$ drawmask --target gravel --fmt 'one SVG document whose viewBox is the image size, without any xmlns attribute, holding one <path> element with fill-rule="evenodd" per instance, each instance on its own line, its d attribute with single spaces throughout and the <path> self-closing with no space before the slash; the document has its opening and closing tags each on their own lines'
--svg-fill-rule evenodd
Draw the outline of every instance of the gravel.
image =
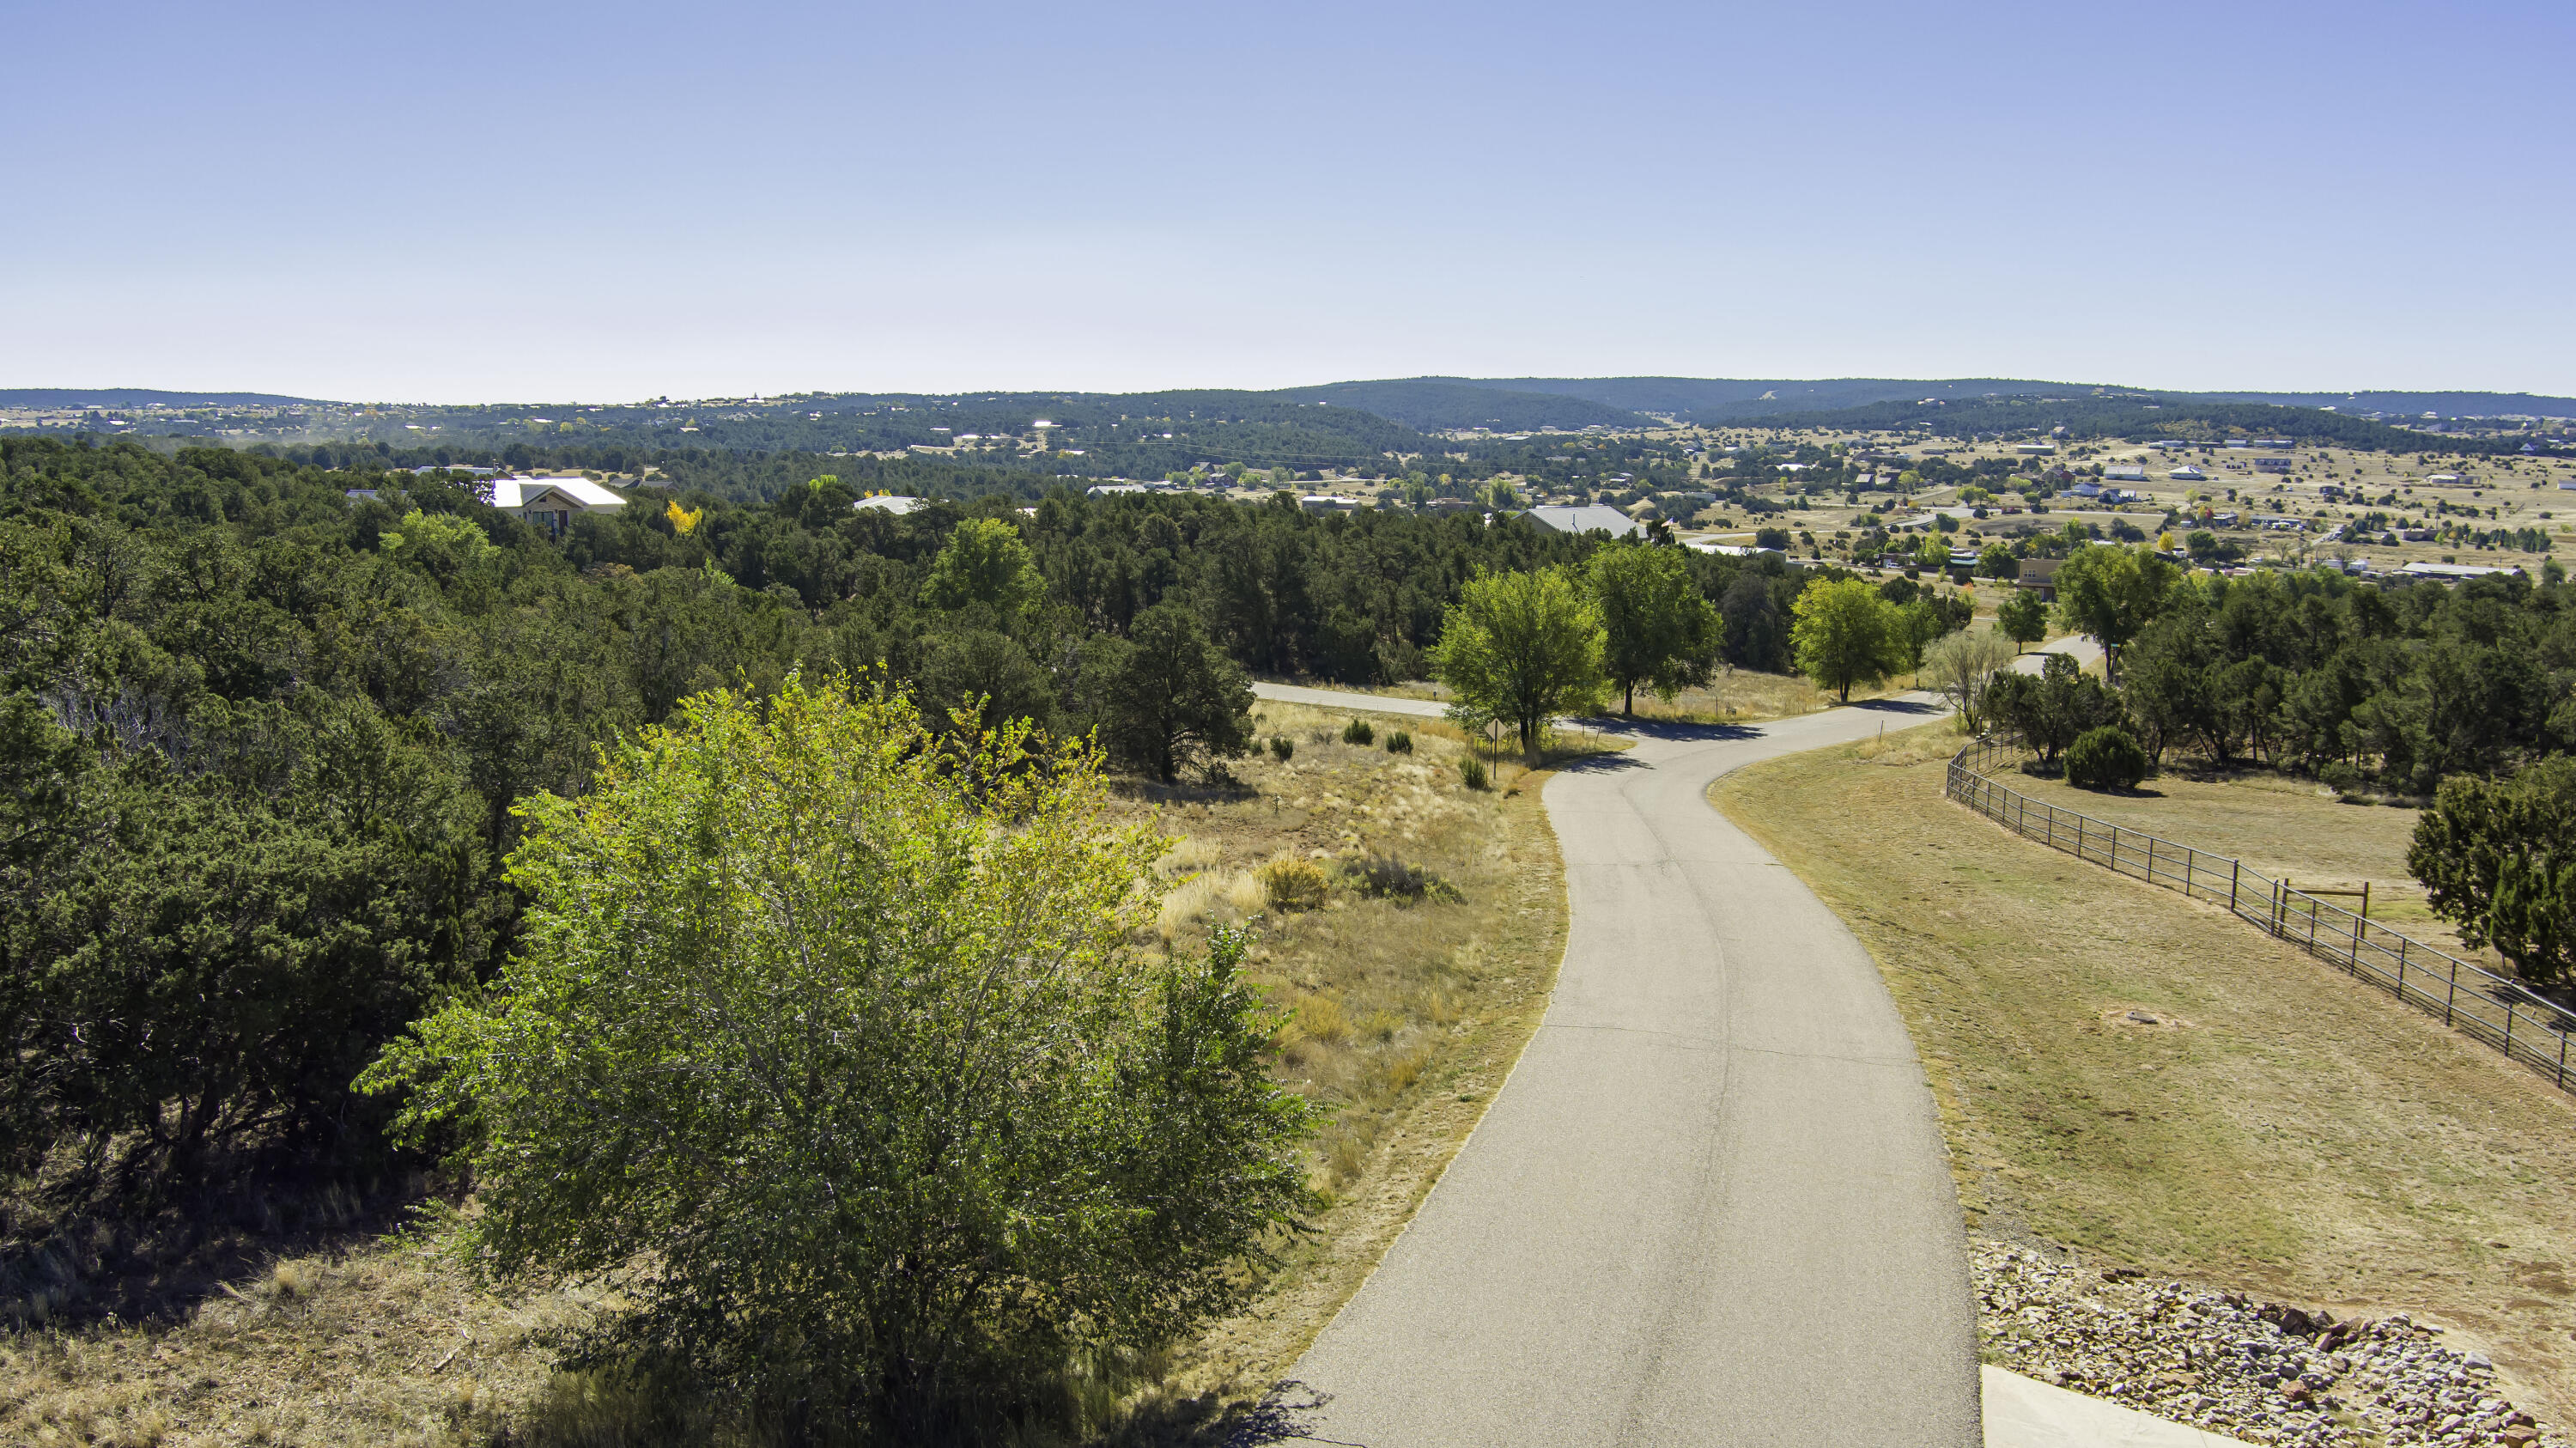
<svg viewBox="0 0 2576 1448">
<path fill-rule="evenodd" d="M 2142 1277 L 2132 1269 L 2093 1270 L 2064 1263 L 2022 1246 L 1978 1243 L 1973 1260 L 1988 1360 L 2025 1376 L 2258 1445 L 2416 1445 L 2572 1448 L 2566 1433 L 2539 1424 L 2505 1400 L 2485 1357 L 2441 1346 L 2438 1329 L 2415 1324 L 2406 1316 L 2338 1322 L 2325 1314 Z"/>
</svg>

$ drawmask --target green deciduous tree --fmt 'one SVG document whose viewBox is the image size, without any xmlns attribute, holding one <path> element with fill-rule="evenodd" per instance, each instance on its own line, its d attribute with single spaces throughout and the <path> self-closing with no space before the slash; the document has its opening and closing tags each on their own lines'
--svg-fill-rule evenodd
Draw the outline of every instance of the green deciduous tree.
<svg viewBox="0 0 2576 1448">
<path fill-rule="evenodd" d="M 1792 642 L 1799 669 L 1823 688 L 1833 689 L 1845 703 L 1854 684 L 1875 683 L 1907 665 L 1909 642 L 1899 608 L 1885 600 L 1867 580 L 1848 578 L 1811 584 L 1800 593 L 1793 608 Z"/>
<path fill-rule="evenodd" d="M 1597 549 L 1587 564 L 1585 577 L 1605 629 L 1604 673 L 1623 695 L 1623 713 L 1633 714 L 1633 694 L 1641 682 L 1667 700 L 1681 688 L 1705 684 L 1716 666 L 1724 640 L 1724 619 L 1700 591 L 1680 550 L 1627 543 Z"/>
<path fill-rule="evenodd" d="M 1460 601 L 1448 608 L 1441 637 L 1429 656 L 1436 677 L 1457 692 L 1464 711 L 1473 718 L 1500 720 L 1514 727 L 1524 750 L 1537 748 L 1542 730 L 1553 717 L 1599 708 L 1603 686 L 1604 631 L 1598 606 L 1567 569 L 1550 568 L 1527 572 L 1481 574 L 1464 585 Z"/>
<path fill-rule="evenodd" d="M 585 801 L 535 797 L 510 876 L 530 897 L 521 945 L 487 996 L 446 1007 L 389 1050 L 363 1084 L 408 1093 L 403 1121 L 468 1130 L 483 1210 L 462 1228 L 473 1251 L 497 1272 L 552 1271 L 618 1286 L 625 1302 L 576 1360 L 627 1360 L 721 1393 L 758 1427 L 858 1423 L 888 1442 L 947 1435 L 961 1411 L 1009 1411 L 1012 1391 L 1084 1349 L 1161 1343 L 1244 1301 L 1265 1248 L 1311 1204 L 1296 1146 L 1309 1113 L 1262 1068 L 1274 1028 L 1236 972 L 1240 939 L 1221 938 L 1209 958 L 1155 964 L 1126 955 L 1156 838 L 1107 826 L 1099 769 L 1081 744 L 1039 751 L 1019 729 L 963 741 L 936 735 L 901 698 L 857 698 L 793 678 L 767 702 L 728 692 L 691 697 L 677 726 L 618 745 Z"/>
<path fill-rule="evenodd" d="M 992 518 L 970 518 L 959 522 L 935 559 L 921 593 L 924 602 L 934 609 L 951 610 L 981 603 L 1007 616 L 1042 598 L 1045 585 L 1030 551 L 1011 524 Z"/>
<path fill-rule="evenodd" d="M 2036 590 L 2015 589 L 2000 605 L 1997 612 L 1998 630 L 2018 646 L 2039 642 L 2046 636 L 2047 608 Z"/>
<path fill-rule="evenodd" d="M 2420 816 L 2408 856 L 2408 869 L 2425 884 L 2434 913 L 2459 925 L 2463 941 L 2473 947 L 2494 946 L 2524 977 L 2547 984 L 2576 979 L 2576 760 L 2560 754 L 2533 764 L 2506 781 L 2458 774 L 2441 782 L 2433 808 Z"/>
<path fill-rule="evenodd" d="M 2089 544 L 2074 549 L 2053 577 L 2059 615 L 2069 629 L 2089 635 L 2104 647 L 2108 673 L 2117 678 L 2119 651 L 2162 609 L 2169 587 L 2179 575 L 2173 564 L 2145 546 L 2126 548 Z"/>
</svg>

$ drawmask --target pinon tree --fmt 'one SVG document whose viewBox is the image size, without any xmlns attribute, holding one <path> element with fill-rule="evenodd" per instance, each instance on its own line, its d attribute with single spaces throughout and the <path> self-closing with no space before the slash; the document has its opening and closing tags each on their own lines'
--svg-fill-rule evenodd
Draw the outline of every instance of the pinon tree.
<svg viewBox="0 0 2576 1448">
<path fill-rule="evenodd" d="M 1164 1342 L 1243 1301 L 1266 1248 L 1311 1205 L 1296 1148 L 1309 1114 L 1264 1074 L 1274 1026 L 1236 970 L 1242 944 L 1226 936 L 1201 960 L 1140 960 L 1125 946 L 1150 895 L 1135 888 L 1162 842 L 1105 820 L 1102 774 L 1087 745 L 1038 746 L 1021 725 L 966 738 L 929 729 L 908 702 L 789 680 L 775 696 L 693 695 L 678 724 L 620 745 L 581 800 L 533 795 L 510 877 L 530 896 L 521 948 L 486 994 L 444 1008 L 386 1053 L 361 1084 L 407 1094 L 404 1123 L 466 1132 L 484 1209 L 462 1228 L 477 1257 L 501 1274 L 545 1270 L 614 1286 L 626 1303 L 575 1359 L 621 1361 L 712 1392 L 753 1436 L 798 1436 L 817 1422 L 858 1425 L 879 1442 L 943 1440 L 1030 1402 L 1023 1390 L 1085 1351 Z"/>
</svg>

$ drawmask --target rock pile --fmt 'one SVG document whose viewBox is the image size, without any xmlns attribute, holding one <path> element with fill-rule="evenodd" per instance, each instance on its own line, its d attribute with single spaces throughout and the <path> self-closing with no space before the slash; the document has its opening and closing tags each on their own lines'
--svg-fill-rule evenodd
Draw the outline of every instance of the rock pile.
<svg viewBox="0 0 2576 1448">
<path fill-rule="evenodd" d="M 2442 1347 L 2436 1332 L 2400 1315 L 2377 1321 L 2350 1320 L 2144 1278 L 2132 1269 L 2087 1270 L 2005 1243 L 1981 1243 L 1972 1258 L 1985 1344 L 1998 1365 L 2039 1380 L 2251 1443 L 2317 1448 L 2571 1448 L 2567 1435 L 2540 1426 L 2502 1397 L 2485 1357 Z"/>
</svg>

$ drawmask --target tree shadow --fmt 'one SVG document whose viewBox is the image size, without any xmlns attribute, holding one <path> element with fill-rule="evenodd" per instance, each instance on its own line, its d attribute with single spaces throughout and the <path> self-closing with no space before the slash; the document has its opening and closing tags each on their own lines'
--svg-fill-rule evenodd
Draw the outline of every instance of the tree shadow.
<svg viewBox="0 0 2576 1448">
<path fill-rule="evenodd" d="M 1949 712 L 1947 704 L 1896 698 L 1875 698 L 1855 701 L 1844 707 L 1880 712 L 1925 717 L 1930 717 Z"/>
<path fill-rule="evenodd" d="M 1294 1379 L 1278 1382 L 1257 1401 L 1218 1405 L 1211 1396 L 1174 1401 L 1149 1410 L 1130 1420 L 1112 1440 L 1117 1448 L 1262 1448 L 1272 1444 L 1305 1443 L 1359 1448 L 1344 1441 L 1316 1435 L 1313 1415 L 1331 1401 L 1331 1396 Z"/>
<path fill-rule="evenodd" d="M 1673 742 L 1719 742 L 1747 740 L 1762 737 L 1762 725 L 1746 723 L 1696 723 L 1613 716 L 1599 718 L 1579 721 L 1584 727 L 1603 733 Z"/>
</svg>

